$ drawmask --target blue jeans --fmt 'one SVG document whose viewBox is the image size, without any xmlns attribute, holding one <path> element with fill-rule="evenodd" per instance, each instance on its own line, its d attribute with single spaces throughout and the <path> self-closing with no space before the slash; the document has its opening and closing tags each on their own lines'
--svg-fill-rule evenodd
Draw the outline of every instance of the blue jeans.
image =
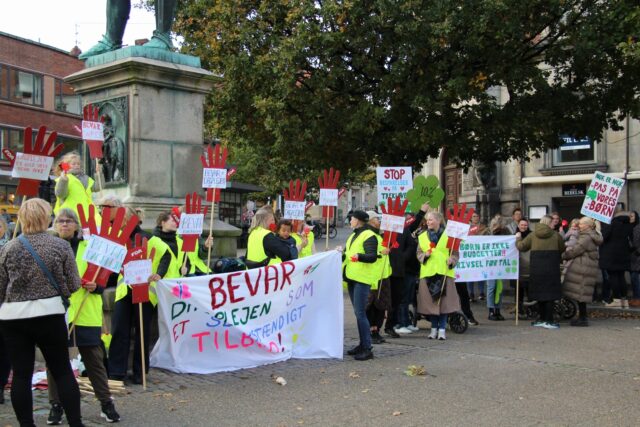
<svg viewBox="0 0 640 427">
<path fill-rule="evenodd" d="M 409 304 L 414 303 L 417 278 L 416 275 L 409 274 L 405 274 L 404 279 L 404 285 L 401 302 L 398 307 L 397 323 L 399 327 L 405 327 L 411 324 L 409 317 Z"/>
<path fill-rule="evenodd" d="M 491 309 L 500 309 L 502 301 L 502 291 L 499 295 L 497 304 L 496 301 L 497 280 L 487 280 L 487 307 Z"/>
<path fill-rule="evenodd" d="M 640 272 L 636 271 L 631 271 L 630 274 L 631 281 L 633 293 L 633 298 L 636 299 L 640 299 Z"/>
<path fill-rule="evenodd" d="M 484 287 L 485 283 L 484 281 L 479 281 L 481 282 L 468 282 L 467 284 L 467 288 L 470 296 L 474 298 L 477 296 L 484 295 L 485 291 Z M 478 292 L 477 295 L 474 291 L 474 290 L 477 284 Z"/>
<path fill-rule="evenodd" d="M 446 326 L 448 318 L 448 314 L 442 314 L 438 315 L 429 315 L 429 320 L 431 323 L 431 327 L 437 329 L 446 329 Z"/>
<path fill-rule="evenodd" d="M 366 349 L 372 348 L 371 339 L 370 324 L 366 314 L 366 307 L 370 291 L 370 286 L 368 285 L 357 282 L 348 282 L 348 288 L 349 296 L 354 309 L 355 318 L 356 317 L 361 348 Z"/>
</svg>

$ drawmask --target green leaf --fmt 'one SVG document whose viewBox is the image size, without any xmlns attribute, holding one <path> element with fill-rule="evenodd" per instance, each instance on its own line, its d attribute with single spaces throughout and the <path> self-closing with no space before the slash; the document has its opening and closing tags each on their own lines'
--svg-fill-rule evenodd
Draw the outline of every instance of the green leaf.
<svg viewBox="0 0 640 427">
<path fill-rule="evenodd" d="M 413 180 L 413 189 L 409 190 L 407 194 L 407 198 L 412 206 L 420 206 L 425 203 L 428 203 L 431 208 L 437 208 L 444 198 L 445 194 L 443 190 L 439 186 L 439 179 L 433 175 L 426 177 L 419 175 Z"/>
<path fill-rule="evenodd" d="M 586 197 L 592 199 L 592 200 L 596 200 L 597 196 L 597 191 L 592 189 L 590 190 L 588 190 L 586 194 Z"/>
</svg>

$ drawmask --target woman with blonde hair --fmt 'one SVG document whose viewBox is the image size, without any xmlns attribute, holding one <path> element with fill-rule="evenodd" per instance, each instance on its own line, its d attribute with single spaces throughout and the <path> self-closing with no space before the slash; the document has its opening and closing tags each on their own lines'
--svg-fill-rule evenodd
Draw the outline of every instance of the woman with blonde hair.
<svg viewBox="0 0 640 427">
<path fill-rule="evenodd" d="M 35 346 L 40 348 L 50 371 L 60 390 L 60 400 L 71 426 L 81 426 L 80 392 L 69 361 L 67 326 L 64 318 L 70 295 L 81 287 L 74 254 L 68 242 L 50 235 L 46 232 L 50 221 L 51 207 L 45 200 L 34 198 L 24 202 L 17 213 L 23 232 L 22 236 L 7 243 L 0 252 L 0 329 L 4 337 L 13 370 L 13 380 L 11 392 L 12 405 L 20 425 L 34 425 L 31 385 L 35 359 Z"/>
<path fill-rule="evenodd" d="M 431 330 L 428 339 L 446 340 L 445 330 L 449 314 L 460 310 L 460 300 L 456 289 L 454 268 L 458 261 L 459 255 L 457 250 L 450 251 L 447 247 L 448 236 L 445 232 L 443 215 L 436 212 L 429 212 L 426 217 L 427 229 L 418 236 L 417 258 L 421 264 L 417 303 L 419 313 L 427 315 L 431 323 Z"/>
<path fill-rule="evenodd" d="M 246 263 L 248 268 L 257 268 L 269 264 L 272 259 L 280 258 L 283 262 L 291 259 L 291 255 L 288 249 L 283 245 L 281 245 L 273 231 L 275 231 L 275 220 L 273 210 L 269 207 L 262 207 L 257 211 L 252 220 L 248 238 L 246 258 Z"/>
<path fill-rule="evenodd" d="M 563 285 L 563 293 L 566 297 L 576 301 L 578 304 L 579 314 L 578 318 L 571 321 L 571 326 L 588 326 L 586 303 L 591 302 L 593 298 L 593 293 L 595 286 L 597 277 L 600 271 L 598 264 L 599 258 L 599 247 L 603 241 L 602 235 L 595 230 L 595 224 L 594 220 L 588 217 L 582 217 L 578 222 L 579 232 L 578 236 L 574 244 L 567 247 L 566 251 L 563 255 L 563 259 L 569 261 L 565 275 Z"/>
<path fill-rule="evenodd" d="M 77 204 L 81 204 L 87 213 L 89 205 L 93 204 L 92 193 L 97 190 L 94 180 L 85 173 L 82 167 L 82 160 L 77 150 L 64 154 L 56 164 L 55 173 L 59 176 L 55 180 L 56 184 L 55 188 L 56 202 L 54 209 L 54 213 L 58 213 L 61 208 L 69 208 L 78 214 Z M 63 164 L 69 165 L 67 172 L 63 168 Z"/>
</svg>

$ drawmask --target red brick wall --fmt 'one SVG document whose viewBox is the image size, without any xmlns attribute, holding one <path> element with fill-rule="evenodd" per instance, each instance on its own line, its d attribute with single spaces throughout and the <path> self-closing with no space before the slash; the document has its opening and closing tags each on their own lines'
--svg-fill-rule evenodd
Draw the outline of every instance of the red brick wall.
<svg viewBox="0 0 640 427">
<path fill-rule="evenodd" d="M 84 68 L 84 63 L 76 58 L 53 48 L 49 48 L 22 40 L 13 38 L 0 33 L 0 63 L 4 63 L 45 74 L 51 75 L 59 78 L 63 78 L 71 74 Z"/>
<path fill-rule="evenodd" d="M 75 130 L 74 125 L 80 127 L 81 125 L 81 119 L 43 110 L 26 108 L 19 105 L 4 103 L 0 103 L 0 124 L 10 125 L 23 128 L 30 127 L 37 129 L 40 125 L 45 125 L 49 131 L 56 131 L 60 134 L 81 138 L 81 134 Z"/>
</svg>

